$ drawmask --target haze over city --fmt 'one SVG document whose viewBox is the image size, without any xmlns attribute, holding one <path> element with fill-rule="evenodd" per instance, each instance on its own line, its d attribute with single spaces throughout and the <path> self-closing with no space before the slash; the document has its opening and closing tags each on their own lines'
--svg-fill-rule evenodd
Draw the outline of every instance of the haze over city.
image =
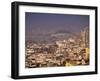
<svg viewBox="0 0 100 81">
<path fill-rule="evenodd" d="M 84 29 L 85 27 L 89 27 L 89 16 L 87 15 L 79 15 L 63 14 L 58 14 L 42 13 L 34 13 L 26 12 L 25 22 L 26 24 L 25 23 L 26 29 L 26 40 L 32 40 L 36 39 L 36 37 L 43 38 L 43 34 L 44 35 L 52 34 L 58 32 L 56 33 L 63 32 L 70 33 L 74 33 L 78 32 L 77 33 Z M 40 36 L 41 34 L 41 37 Z"/>
</svg>

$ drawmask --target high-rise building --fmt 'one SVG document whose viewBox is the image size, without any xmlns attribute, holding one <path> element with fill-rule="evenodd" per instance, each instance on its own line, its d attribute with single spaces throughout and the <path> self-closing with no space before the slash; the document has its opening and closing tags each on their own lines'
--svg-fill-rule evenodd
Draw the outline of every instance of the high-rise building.
<svg viewBox="0 0 100 81">
<path fill-rule="evenodd" d="M 81 36 L 82 42 L 84 45 L 84 47 L 88 47 L 89 49 L 89 28 L 87 27 L 82 31 L 81 32 Z"/>
</svg>

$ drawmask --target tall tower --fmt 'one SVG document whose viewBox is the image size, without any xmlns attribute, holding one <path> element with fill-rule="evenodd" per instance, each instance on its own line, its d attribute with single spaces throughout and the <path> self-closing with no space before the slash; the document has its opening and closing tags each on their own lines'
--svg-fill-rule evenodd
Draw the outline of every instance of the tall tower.
<svg viewBox="0 0 100 81">
<path fill-rule="evenodd" d="M 89 48 L 89 28 L 87 27 L 82 31 L 81 32 L 81 38 L 84 45 L 84 46 Z"/>
</svg>

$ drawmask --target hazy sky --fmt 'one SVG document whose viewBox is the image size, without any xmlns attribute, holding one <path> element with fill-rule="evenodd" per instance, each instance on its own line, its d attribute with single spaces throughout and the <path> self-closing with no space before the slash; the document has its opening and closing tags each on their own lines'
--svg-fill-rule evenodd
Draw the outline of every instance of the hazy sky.
<svg viewBox="0 0 100 81">
<path fill-rule="evenodd" d="M 78 32 L 86 27 L 89 27 L 89 16 L 87 15 L 73 15 L 69 14 L 71 15 L 67 14 L 57 14 L 41 13 L 32 13 L 26 12 L 25 18 L 26 34 L 27 37 L 32 35 L 39 34 L 43 34 L 52 33 L 56 32 L 60 30 L 64 30 L 72 32 Z"/>
</svg>

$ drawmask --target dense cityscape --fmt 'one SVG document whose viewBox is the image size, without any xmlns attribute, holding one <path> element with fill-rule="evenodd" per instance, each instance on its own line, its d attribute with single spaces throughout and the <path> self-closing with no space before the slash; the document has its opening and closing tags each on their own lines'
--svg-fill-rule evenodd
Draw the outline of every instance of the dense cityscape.
<svg viewBox="0 0 100 81">
<path fill-rule="evenodd" d="M 66 35 L 64 36 L 65 38 L 62 39 L 60 38 L 56 40 L 53 40 L 53 42 L 47 42 L 46 40 L 42 42 L 40 41 L 26 41 L 25 56 L 25 67 L 27 68 L 31 68 L 48 67 L 59 67 L 66 66 L 64 67 L 71 66 L 88 65 L 89 65 L 89 30 L 87 26 L 86 28 L 85 28 L 79 32 L 76 36 L 75 34 L 73 35 L 69 35 L 69 37 L 65 37 Z M 54 34 L 49 36 L 59 37 L 60 34 L 62 35 L 64 34 L 61 33 L 58 34 Z"/>
</svg>

